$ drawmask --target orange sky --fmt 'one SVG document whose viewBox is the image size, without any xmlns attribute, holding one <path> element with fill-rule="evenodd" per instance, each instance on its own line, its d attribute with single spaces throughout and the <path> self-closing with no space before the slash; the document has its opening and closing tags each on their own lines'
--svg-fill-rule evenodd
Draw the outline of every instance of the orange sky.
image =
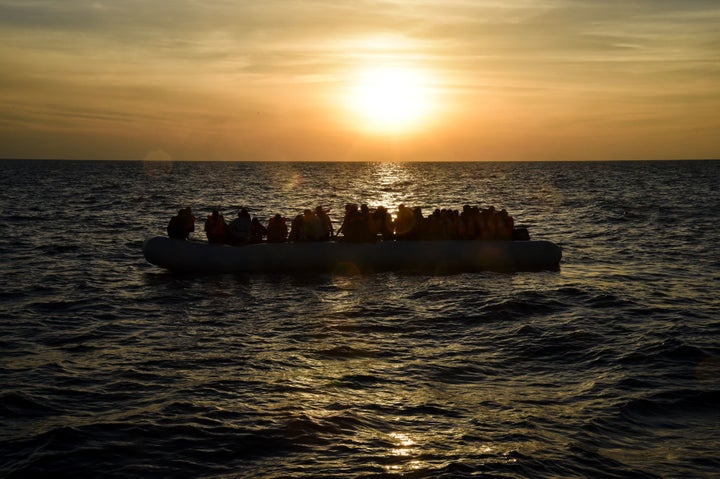
<svg viewBox="0 0 720 479">
<path fill-rule="evenodd" d="M 469 160 L 567 160 L 720 158 L 720 5 L 714 0 L 577 1 L 573 0 L 463 1 L 239 1 L 205 0 L 45 1 L 0 0 L 0 158 L 35 158 L 221 160 Z M 372 72 L 395 72 L 372 77 Z"/>
</svg>

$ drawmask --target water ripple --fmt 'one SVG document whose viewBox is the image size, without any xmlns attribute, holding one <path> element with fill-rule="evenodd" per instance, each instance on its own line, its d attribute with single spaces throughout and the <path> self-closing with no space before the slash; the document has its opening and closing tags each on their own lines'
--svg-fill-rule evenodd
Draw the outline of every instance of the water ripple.
<svg viewBox="0 0 720 479">
<path fill-rule="evenodd" d="M 713 477 L 720 468 L 716 454 L 720 373 L 717 230 L 720 197 L 716 190 L 718 162 L 452 164 L 174 163 L 157 168 L 134 162 L 3 162 L 0 254 L 3 268 L 0 278 L 0 431 L 0 477 L 356 477 L 454 478 L 473 477 Z M 506 208 L 538 238 L 561 243 L 565 255 L 559 272 L 429 274 L 413 273 L 194 276 L 170 274 L 144 262 L 140 252 L 144 237 L 163 233 L 172 212 L 191 204 L 199 220 L 193 237 L 202 239 L 202 217 L 217 207 L 230 217 L 242 204 L 263 220 L 278 212 L 289 217 L 319 204 L 329 205 L 337 228 L 344 203 L 365 201 L 393 209 L 399 204 L 460 208 L 464 202 Z"/>
</svg>

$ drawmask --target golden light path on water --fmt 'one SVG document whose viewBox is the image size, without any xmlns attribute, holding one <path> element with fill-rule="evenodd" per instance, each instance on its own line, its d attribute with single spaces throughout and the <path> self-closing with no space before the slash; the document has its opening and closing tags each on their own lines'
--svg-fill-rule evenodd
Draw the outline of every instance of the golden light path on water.
<svg viewBox="0 0 720 479">
<path fill-rule="evenodd" d="M 399 163 L 378 163 L 373 172 L 373 182 L 376 186 L 375 196 L 377 197 L 375 206 L 382 206 L 386 207 L 394 219 L 397 206 L 405 201 L 403 197 L 403 193 L 406 189 L 402 187 L 411 184 L 413 177 L 406 167 Z"/>
<path fill-rule="evenodd" d="M 409 474 L 414 471 L 441 468 L 466 457 L 494 463 L 517 461 L 515 453 L 531 456 L 551 443 L 562 443 L 566 438 L 547 429 L 541 438 L 523 424 L 533 424 L 533 408 L 517 406 L 533 403 L 535 397 L 552 398 L 544 408 L 546 415 L 559 418 L 578 416 L 581 409 L 590 410 L 598 405 L 592 400 L 570 404 L 565 397 L 588 397 L 604 383 L 617 383 L 623 378 L 611 370 L 591 380 L 572 384 L 561 391 L 555 386 L 564 373 L 554 372 L 530 384 L 524 376 L 494 377 L 480 388 L 469 388 L 461 384 L 401 383 L 408 369 L 418 368 L 428 357 L 440 357 L 452 353 L 459 358 L 464 352 L 458 344 L 432 351 L 412 349 L 391 357 L 380 354 L 379 350 L 399 350 L 404 346 L 392 343 L 392 335 L 356 339 L 346 348 L 331 334 L 314 337 L 304 350 L 294 355 L 292 373 L 278 369 L 270 372 L 270 381 L 289 389 L 288 393 L 270 397 L 263 405 L 247 405 L 265 416 L 292 410 L 298 421 L 290 421 L 289 434 L 304 435 L 308 420 L 324 433 L 327 441 L 335 441 L 339 448 L 371 444 L 384 453 L 373 454 L 374 465 L 392 474 Z M 372 207 L 384 205 L 392 214 L 399 204 L 462 208 L 458 195 L 443 195 L 448 178 L 438 174 L 442 167 L 418 169 L 417 165 L 402 163 L 369 163 L 349 166 L 343 179 L 349 192 L 331 204 L 338 209 L 345 202 L 367 203 Z M 499 186 L 508 185 L 518 203 L 510 210 L 524 219 L 549 215 L 574 198 L 565 198 L 552 177 L 525 190 L 519 186 L 502 166 L 477 167 L 475 174 L 467 173 L 475 167 L 455 171 L 457 183 L 471 185 L 467 199 L 477 198 L 476 204 L 487 204 Z M 354 313 L 371 303 L 376 294 L 367 278 L 359 276 L 333 275 L 329 289 L 311 299 L 322 306 L 325 330 L 338 332 L 359 331 L 366 326 Z M 599 290 L 612 290 L 619 281 L 628 287 L 615 293 L 621 299 L 639 294 L 652 299 L 651 284 L 631 281 L 639 272 L 617 263 L 598 264 L 595 260 L 577 267 L 578 256 L 565 263 L 559 275 L 569 284 L 591 280 Z M 284 200 L 291 207 L 316 205 L 303 203 L 316 191 L 315 174 L 323 165 L 284 165 L 271 168 L 275 184 L 282 186 Z M 425 405 L 435 405 L 468 418 L 483 434 L 467 437 L 467 431 L 424 410 Z M 535 290 L 543 275 L 513 275 L 494 278 L 506 290 Z M 402 419 L 379 427 L 374 423 L 378 409 L 403 411 Z M 712 378 L 718 369 L 717 363 L 706 362 L 696 367 L 697 378 Z M 537 226 L 551 229 L 556 236 L 570 236 L 573 232 L 551 221 Z M 395 387 L 373 387 L 374 381 L 387 376 L 399 378 Z M 608 451 L 631 462 L 641 459 L 621 451 Z M 347 433 L 336 430 L 336 424 L 349 420 Z M 274 360 L 273 352 L 260 352 L 269 364 Z M 586 254 L 579 249 L 568 248 L 568 255 Z M 327 359 L 328 353 L 341 355 L 342 361 Z M 512 433 L 502 430 L 503 424 L 514 424 Z M 343 215 L 335 209 L 333 218 L 339 222 Z M 433 280 L 438 287 L 443 285 L 441 277 Z"/>
<path fill-rule="evenodd" d="M 551 376 L 541 383 L 529 385 L 524 377 L 495 378 L 480 389 L 469 389 L 463 384 L 406 381 L 405 370 L 423 366 L 426 357 L 434 357 L 441 353 L 460 356 L 465 352 L 462 345 L 446 345 L 439 350 L 419 350 L 411 345 L 392 344 L 392 335 L 369 335 L 355 339 L 351 344 L 338 343 L 335 334 L 322 334 L 314 337 L 294 358 L 292 373 L 282 369 L 271 370 L 267 379 L 289 392 L 271 399 L 258 412 L 275 414 L 281 411 L 295 411 L 297 428 L 307 428 L 308 420 L 339 448 L 354 444 L 372 444 L 385 451 L 384 456 L 375 456 L 376 466 L 394 474 L 447 467 L 462 457 L 484 458 L 490 463 L 496 463 L 499 459 L 509 464 L 517 462 L 513 451 L 529 455 L 545 447 L 542 441 L 525 438 L 516 442 L 497 444 L 467 434 L 467 430 L 453 425 L 441 417 L 433 417 L 432 407 L 456 411 L 478 425 L 503 423 L 520 424 L 525 423 L 527 411 L 519 410 L 514 405 L 533 401 L 534 397 L 557 397 L 558 401 L 548 406 L 549 413 L 562 417 L 574 414 L 573 406 L 563 404 L 562 397 L 569 391 L 558 391 Z M 362 305 L 371 303 L 374 293 L 372 279 L 361 276 L 336 275 L 331 278 L 331 288 L 312 298 L 323 312 L 324 330 L 344 333 L 361 330 L 367 326 L 365 319 L 353 316 L 353 312 Z M 397 417 L 394 424 L 378 427 L 376 416 L 379 410 L 405 411 Z M 382 377 L 397 377 L 396 387 L 372 387 L 373 382 Z M 582 383 L 573 394 L 591 390 L 596 385 Z M 507 435 L 508 431 L 489 429 L 488 437 Z M 532 437 L 532 432 L 515 427 L 513 434 Z M 347 431 L 331 432 L 343 421 L 347 421 Z M 273 352 L 260 352 L 268 362 L 273 362 Z M 381 354 L 388 348 L 396 348 L 396 355 Z M 292 430 L 288 433 L 299 435 L 307 433 L 304 429 Z"/>
<path fill-rule="evenodd" d="M 383 476 L 424 477 L 496 476 L 621 477 L 712 477 L 714 470 L 718 382 L 716 274 L 716 207 L 698 214 L 691 205 L 717 203 L 711 178 L 717 163 L 602 164 L 244 163 L 197 164 L 161 160 L 144 162 L 8 162 L 7 199 L 0 199 L 5 218 L 6 343 L 19 345 L 5 352 L 17 395 L 6 394 L 9 459 L 24 478 L 88 468 L 96 476 L 105 469 L 196 476 L 242 475 L 249 477 Z M 561 243 L 564 257 L 559 272 L 424 274 L 390 271 L 355 276 L 322 274 L 185 276 L 165 272 L 144 261 L 140 251 L 143 236 L 162 234 L 177 207 L 192 206 L 198 218 L 193 240 L 204 240 L 201 220 L 215 204 L 231 217 L 242 203 L 263 219 L 277 212 L 289 217 L 317 204 L 329 204 L 338 223 L 346 201 L 396 209 L 398 204 L 459 208 L 465 203 L 505 207 L 529 228 L 533 238 Z M 117 456 L 129 443 L 140 456 Z M 76 228 L 79 217 L 90 219 L 95 228 Z"/>
<path fill-rule="evenodd" d="M 302 410 L 297 418 L 306 429 L 308 419 L 318 429 L 333 429 L 330 425 L 338 422 L 336 410 L 351 404 L 356 412 L 348 424 L 355 433 L 351 436 L 341 434 L 332 446 L 342 447 L 347 444 L 374 444 L 383 446 L 385 454 L 376 457 L 377 465 L 392 473 L 407 473 L 411 471 L 445 467 L 458 457 L 470 457 L 487 456 L 488 461 L 496 461 L 498 456 L 506 456 L 507 463 L 515 462 L 514 458 L 507 456 L 508 451 L 484 442 L 465 439 L 463 430 L 447 426 L 441 421 L 435 422 L 419 412 L 414 418 L 398 418 L 398 426 L 393 430 L 379 431 L 373 426 L 377 420 L 369 413 L 363 413 L 362 409 L 389 408 L 416 408 L 427 402 L 438 402 L 437 391 L 425 390 L 397 396 L 383 392 L 370 393 L 363 389 L 354 389 L 351 395 L 346 394 L 346 377 L 358 375 L 358 371 L 371 371 L 381 367 L 387 370 L 391 366 L 362 358 L 347 360 L 349 364 L 342 368 L 330 367 L 329 362 L 312 361 L 303 356 L 304 367 L 308 369 L 308 374 L 291 376 L 286 374 L 279 374 L 273 379 L 285 387 L 296 392 L 285 397 L 282 402 L 264 406 L 270 411 L 257 411 L 276 413 L 283 410 Z M 288 431 L 290 435 L 301 435 L 307 431 L 300 429 Z M 358 423 L 367 423 L 366 427 L 357 427 Z"/>
</svg>

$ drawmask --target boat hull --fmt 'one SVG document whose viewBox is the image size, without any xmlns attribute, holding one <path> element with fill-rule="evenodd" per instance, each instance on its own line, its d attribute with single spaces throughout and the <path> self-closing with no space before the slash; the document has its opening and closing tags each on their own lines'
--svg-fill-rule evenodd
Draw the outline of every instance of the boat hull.
<svg viewBox="0 0 720 479">
<path fill-rule="evenodd" d="M 562 254 L 560 247 L 549 241 L 388 241 L 373 243 L 315 242 L 281 243 L 266 243 L 232 246 L 180 240 L 163 237 L 153 237 L 144 241 L 143 250 L 145 258 L 154 265 L 174 271 L 192 273 L 252 273 L 306 271 L 320 271 L 343 272 L 393 270 L 416 270 L 436 272 L 465 271 L 514 271 L 558 269 Z"/>
</svg>

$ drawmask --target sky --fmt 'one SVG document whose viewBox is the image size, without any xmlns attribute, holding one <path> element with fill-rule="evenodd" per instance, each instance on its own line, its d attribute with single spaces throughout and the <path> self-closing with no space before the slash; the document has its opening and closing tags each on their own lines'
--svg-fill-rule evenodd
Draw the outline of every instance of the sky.
<svg viewBox="0 0 720 479">
<path fill-rule="evenodd" d="M 346 1 L 257 0 L 0 0 L 0 158 L 30 158 L 282 161 L 472 161 L 702 159 L 720 157 L 720 3 L 716 0 L 499 0 Z"/>
</svg>

